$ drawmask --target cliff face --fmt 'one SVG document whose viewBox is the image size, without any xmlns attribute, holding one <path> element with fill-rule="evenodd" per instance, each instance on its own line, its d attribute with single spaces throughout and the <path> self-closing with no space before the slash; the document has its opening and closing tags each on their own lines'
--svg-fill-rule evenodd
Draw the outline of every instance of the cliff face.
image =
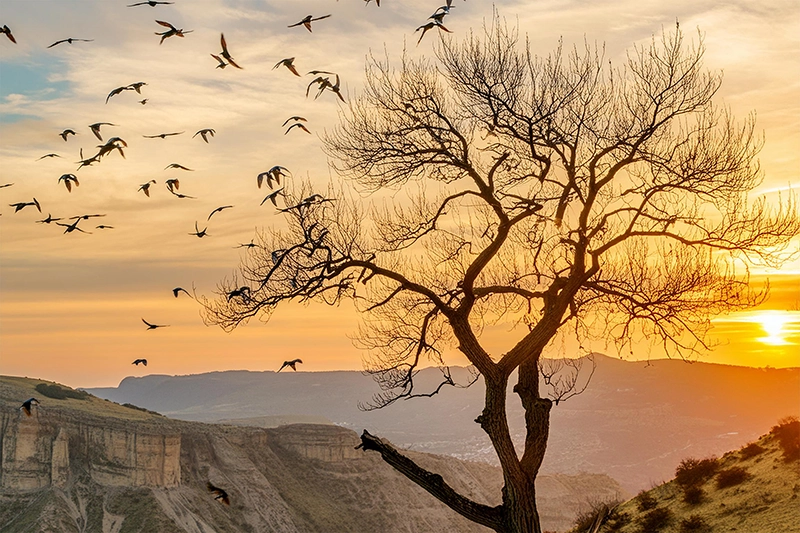
<svg viewBox="0 0 800 533">
<path fill-rule="evenodd" d="M 271 429 L 217 425 L 173 420 L 96 398 L 57 400 L 34 394 L 37 381 L 2 377 L 0 381 L 0 532 L 166 532 L 170 533 L 245 532 L 470 532 L 487 531 L 454 513 L 383 462 L 377 454 L 354 449 L 360 438 L 353 431 L 333 425 L 298 424 Z M 611 499 L 621 488 L 609 478 L 599 475 L 588 484 L 571 476 L 541 478 L 538 490 L 543 495 L 541 509 L 548 531 L 568 528 L 579 501 Z M 409 452 L 423 466 L 442 475 L 456 490 L 475 501 L 497 506 L 503 477 L 496 467 L 438 456 Z M 229 491 L 231 506 L 222 505 L 205 489 L 208 481 Z M 42 401 L 29 418 L 18 409 L 21 402 L 34 395 Z"/>
</svg>

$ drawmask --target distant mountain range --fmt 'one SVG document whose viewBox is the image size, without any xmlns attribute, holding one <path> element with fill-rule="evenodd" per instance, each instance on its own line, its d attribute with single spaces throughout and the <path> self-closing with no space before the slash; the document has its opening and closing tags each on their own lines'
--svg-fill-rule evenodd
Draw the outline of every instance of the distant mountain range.
<svg viewBox="0 0 800 533">
<path fill-rule="evenodd" d="M 678 462 L 687 456 L 702 457 L 732 450 L 764 434 L 777 419 L 800 412 L 800 369 L 762 369 L 675 360 L 631 362 L 595 355 L 596 370 L 585 393 L 553 407 L 549 446 L 542 472 L 568 474 L 583 472 L 608 474 L 633 493 L 671 477 Z M 409 449 L 493 463 L 495 459 L 491 445 L 474 420 L 482 409 L 484 391 L 481 380 L 468 389 L 446 387 L 435 397 L 398 402 L 382 410 L 365 412 L 358 409 L 359 402 L 368 402 L 379 389 L 370 377 L 354 371 L 324 372 L 264 372 L 230 371 L 182 376 L 155 375 L 125 378 L 117 388 L 86 389 L 94 395 L 122 403 L 131 403 L 176 418 L 199 421 L 236 420 L 237 424 L 268 425 L 258 417 L 302 417 L 321 417 L 346 428 L 369 431 Z M 524 430 L 522 411 L 515 394 L 509 393 L 509 418 L 515 441 L 521 444 Z M 436 369 L 421 370 L 417 378 L 420 390 L 435 386 L 440 375 Z M 452 369 L 457 380 L 466 381 L 466 369 Z"/>
</svg>

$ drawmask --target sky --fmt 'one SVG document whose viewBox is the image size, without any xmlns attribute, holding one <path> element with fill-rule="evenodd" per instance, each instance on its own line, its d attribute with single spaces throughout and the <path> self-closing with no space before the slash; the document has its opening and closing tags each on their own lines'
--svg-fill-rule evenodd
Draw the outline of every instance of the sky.
<svg viewBox="0 0 800 533">
<path fill-rule="evenodd" d="M 0 184 L 14 183 L 0 190 L 0 373 L 48 379 L 82 387 L 114 385 L 127 375 L 183 374 L 232 369 L 269 370 L 300 356 L 303 370 L 361 369 L 362 354 L 351 343 L 359 318 L 348 302 L 338 307 L 285 305 L 266 324 L 255 320 L 230 334 L 204 325 L 194 300 L 172 297 L 171 288 L 181 286 L 209 295 L 219 280 L 234 270 L 257 229 L 280 223 L 271 205 L 259 206 L 266 192 L 256 187 L 256 175 L 277 164 L 322 187 L 337 180 L 323 151 L 319 134 L 334 127 L 344 106 L 329 91 L 315 100 L 304 95 L 311 76 L 296 77 L 284 67 L 272 68 L 282 58 L 293 57 L 301 74 L 313 69 L 338 72 L 346 100 L 356 96 L 363 86 L 365 59 L 371 53 L 397 59 L 405 46 L 412 57 L 430 55 L 438 35 L 427 34 L 418 47 L 416 30 L 438 6 L 441 0 L 383 0 L 381 7 L 361 0 L 175 0 L 174 5 L 126 7 L 132 0 L 3 0 L 0 21 L 12 29 L 17 45 L 0 34 Z M 741 119 L 754 110 L 766 143 L 759 157 L 766 179 L 753 196 L 767 194 L 771 200 L 800 185 L 800 5 L 794 0 L 768 2 L 699 0 L 668 2 L 652 0 L 457 0 L 445 23 L 457 39 L 492 17 L 493 7 L 526 35 L 535 54 L 546 55 L 559 44 L 604 43 L 607 57 L 618 65 L 634 44 L 643 43 L 678 21 L 689 37 L 704 34 L 707 67 L 725 73 L 718 99 Z M 712 337 L 719 345 L 699 360 L 762 367 L 800 366 L 800 260 L 794 259 L 777 272 L 754 267 L 754 283 L 771 285 L 771 298 L 759 308 L 714 319 Z M 75 170 L 80 148 L 90 156 L 99 144 L 86 125 L 98 122 L 114 123 L 101 129 L 104 137 L 120 136 L 129 143 L 125 159 L 115 153 L 77 173 L 81 184 L 69 193 L 57 177 Z M 60 226 L 34 223 L 51 213 L 54 218 L 97 213 L 107 216 L 80 222 L 92 234 L 64 233 Z M 485 331 L 486 346 L 498 350 L 518 333 L 501 324 Z M 223 31 L 231 53 L 243 70 L 214 68 Z M 192 32 L 159 43 L 157 18 Z M 292 114 L 307 117 L 310 135 L 280 126 Z M 301 27 L 287 28 L 308 14 L 332 16 L 313 24 L 313 34 Z M 141 95 L 126 90 L 104 102 L 113 88 L 144 80 Z M 180 178 L 180 192 L 196 199 L 177 199 L 163 187 L 169 178 Z M 10 204 L 35 198 L 42 204 L 42 215 L 29 206 L 16 214 Z M 192 134 L 203 128 L 216 129 L 208 144 Z M 53 42 L 70 37 L 94 40 L 46 48 Z M 195 221 L 208 229 L 208 238 L 192 237 Z M 207 214 L 220 205 L 234 205 L 206 223 Z M 185 132 L 165 139 L 145 139 L 143 135 Z M 171 327 L 147 331 L 141 319 Z M 57 135 L 67 127 L 78 132 L 65 142 Z M 149 199 L 137 189 L 154 178 Z M 131 360 L 146 357 L 149 367 L 132 367 Z M 616 356 L 613 346 L 596 345 L 596 350 Z M 164 169 L 175 162 L 194 170 Z M 36 160 L 49 152 L 63 156 Z M 643 347 L 633 357 L 648 357 Z M 94 229 L 100 223 L 114 229 Z"/>
</svg>

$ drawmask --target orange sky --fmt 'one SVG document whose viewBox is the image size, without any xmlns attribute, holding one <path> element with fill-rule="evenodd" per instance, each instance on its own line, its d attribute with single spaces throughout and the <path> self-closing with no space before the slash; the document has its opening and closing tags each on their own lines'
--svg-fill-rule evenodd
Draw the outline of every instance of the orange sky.
<svg viewBox="0 0 800 533">
<path fill-rule="evenodd" d="M 275 370 L 285 358 L 302 357 L 304 370 L 361 369 L 361 356 L 348 339 L 358 322 L 348 303 L 339 308 L 284 306 L 266 326 L 256 321 L 229 334 L 203 325 L 193 300 L 172 297 L 172 287 L 194 285 L 204 295 L 236 267 L 242 251 L 234 247 L 252 239 L 255 228 L 277 223 L 273 208 L 258 206 L 266 191 L 256 188 L 255 175 L 278 163 L 322 186 L 333 179 L 316 133 L 336 125 L 339 103 L 327 93 L 317 100 L 304 97 L 308 80 L 272 66 L 282 58 L 295 56 L 300 70 L 323 69 L 339 72 L 348 98 L 361 90 L 365 54 L 385 49 L 396 58 L 405 41 L 412 56 L 429 54 L 434 40 L 428 35 L 417 48 L 415 31 L 436 6 L 427 1 L 386 2 L 380 7 L 354 0 L 255 1 L 194 0 L 160 8 L 124 8 L 124 2 L 4 0 L 2 21 L 13 29 L 18 45 L 0 37 L 0 183 L 15 183 L 0 191 L 0 373 L 52 379 L 74 386 L 114 385 L 126 375 L 152 373 L 182 374 L 227 369 Z M 770 9 L 702 0 L 687 2 L 633 1 L 555 3 L 499 0 L 496 8 L 529 35 L 534 51 L 546 55 L 563 35 L 566 44 L 605 40 L 608 58 L 619 62 L 626 49 L 679 20 L 682 28 L 700 28 L 706 35 L 707 67 L 725 71 L 720 98 L 741 119 L 754 108 L 767 141 L 760 157 L 766 180 L 758 191 L 776 199 L 779 190 L 797 186 L 800 163 L 800 45 L 800 8 L 791 2 Z M 758 366 L 800 366 L 800 261 L 794 260 L 777 273 L 754 269 L 759 276 L 769 274 L 774 295 L 760 310 L 717 318 L 714 333 L 722 345 L 701 360 Z M 118 124 L 105 132 L 129 140 L 126 160 L 115 155 L 79 172 L 81 186 L 69 194 L 56 178 L 75 169 L 79 148 L 91 153 L 97 142 L 85 125 L 100 121 Z M 107 212 L 101 221 L 116 228 L 87 234 L 62 234 L 62 228 L 33 223 L 51 212 L 54 217 Z M 460 35 L 492 16 L 490 3 L 457 2 L 447 26 Z M 215 69 L 209 52 L 218 52 L 221 30 L 243 71 Z M 158 45 L 154 15 L 195 32 Z M 497 353 L 516 335 L 506 325 L 486 330 L 486 344 Z M 282 122 L 294 113 L 305 116 L 314 135 L 283 133 Z M 301 28 L 285 28 L 309 13 L 333 13 L 310 34 Z M 188 235 L 217 205 L 236 205 L 210 221 L 208 239 Z M 181 190 L 198 200 L 177 200 L 163 188 L 164 179 L 181 178 Z M 141 97 L 129 90 L 103 103 L 111 88 L 146 80 Z M 35 197 L 42 203 L 43 215 L 28 208 L 15 215 L 8 205 Z M 204 126 L 217 129 L 209 145 L 190 135 Z M 96 40 L 46 49 L 51 42 L 71 36 Z M 149 199 L 136 189 L 149 179 L 158 180 Z M 168 131 L 188 132 L 166 140 L 141 137 Z M 193 168 L 195 172 L 164 171 L 174 161 Z M 142 318 L 171 327 L 145 332 Z M 65 143 L 57 134 L 67 126 L 79 133 Z M 130 360 L 146 356 L 151 366 L 133 369 Z M 613 348 L 597 344 L 591 348 L 614 356 Z M 64 158 L 35 159 L 53 151 Z M 135 101 L 148 97 L 145 107 Z"/>
</svg>

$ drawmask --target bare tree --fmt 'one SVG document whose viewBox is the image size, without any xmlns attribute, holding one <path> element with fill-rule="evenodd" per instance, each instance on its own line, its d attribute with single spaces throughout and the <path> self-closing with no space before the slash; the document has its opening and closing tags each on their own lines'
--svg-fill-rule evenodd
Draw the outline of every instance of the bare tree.
<svg viewBox="0 0 800 533">
<path fill-rule="evenodd" d="M 368 352 L 364 365 L 385 390 L 371 405 L 378 408 L 399 399 L 432 394 L 454 384 L 443 355 L 449 347 L 464 354 L 485 382 L 485 407 L 476 419 L 491 441 L 505 476 L 501 506 L 481 505 L 455 493 L 438 475 L 425 471 L 381 439 L 364 432 L 361 446 L 380 452 L 386 461 L 460 514 L 498 532 L 540 532 L 534 485 L 547 445 L 551 406 L 583 388 L 575 362 L 547 363 L 541 354 L 565 330 L 581 339 L 611 339 L 621 345 L 648 338 L 671 356 L 686 357 L 705 347 L 710 317 L 757 304 L 765 295 L 749 290 L 747 264 L 779 265 L 789 254 L 790 239 L 800 233 L 800 222 L 793 197 L 771 208 L 762 197 L 751 202 L 747 196 L 762 180 L 756 157 L 763 141 L 755 134 L 753 115 L 740 122 L 711 102 L 721 83 L 721 75 L 704 69 L 702 36 L 688 44 L 679 28 L 633 49 L 619 69 L 607 64 L 602 50 L 589 46 L 539 57 L 498 19 L 482 33 L 459 40 L 442 39 L 433 60 L 404 57 L 396 69 L 386 59 L 368 61 L 364 93 L 342 113 L 340 125 L 323 140 L 337 172 L 346 179 L 339 194 L 313 195 L 308 185 L 286 197 L 287 228 L 267 231 L 234 278 L 220 283 L 218 299 L 205 300 L 205 320 L 229 330 L 255 316 L 267 316 L 284 300 L 337 302 L 350 297 L 364 314 L 358 342 Z M 521 451 L 512 444 L 506 411 L 508 381 L 516 370 L 518 380 L 513 389 L 525 409 L 526 435 Z M 521 331 L 503 353 L 490 354 L 480 341 L 483 326 L 500 321 L 518 321 Z M 346 195 L 347 183 L 372 192 L 401 189 L 408 200 L 365 204 Z M 441 367 L 443 382 L 436 390 L 418 390 L 413 379 L 421 364 Z"/>
</svg>

